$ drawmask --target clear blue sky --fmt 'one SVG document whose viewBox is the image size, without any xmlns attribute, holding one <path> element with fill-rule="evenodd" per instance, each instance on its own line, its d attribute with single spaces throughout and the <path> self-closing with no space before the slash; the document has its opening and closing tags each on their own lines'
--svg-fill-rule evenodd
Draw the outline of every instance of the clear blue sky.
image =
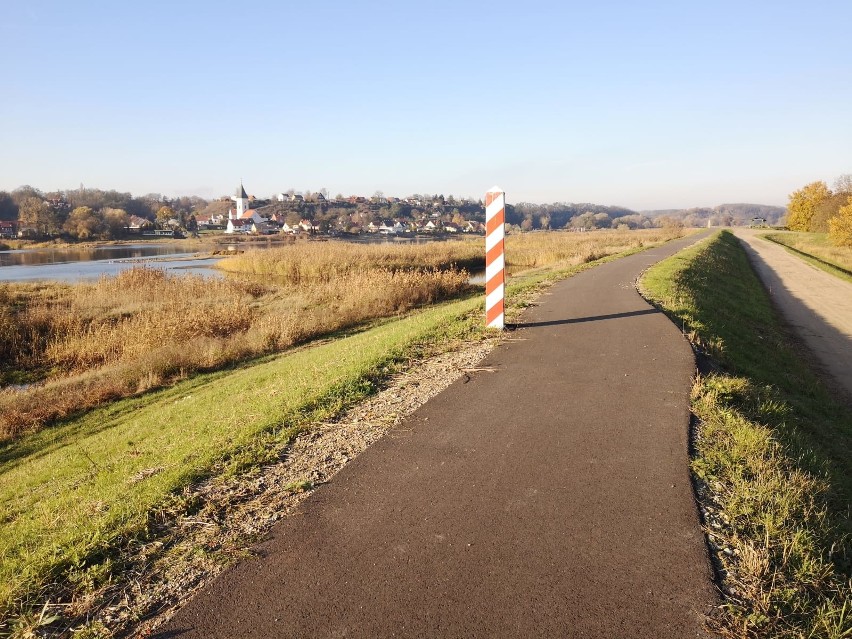
<svg viewBox="0 0 852 639">
<path fill-rule="evenodd" d="M 713 205 L 725 202 L 786 203 L 788 193 L 808 182 L 852 172 L 852 4 L 848 0 L 800 2 L 477 2 L 451 1 L 395 2 L 151 1 L 143 2 L 0 0 L 0 31 L 3 95 L 0 101 L 0 190 L 30 184 L 44 190 L 85 186 L 143 193 L 218 195 L 232 192 L 242 176 L 249 192 L 261 197 L 291 188 L 370 195 L 377 190 L 400 196 L 421 192 L 480 197 L 494 183 L 505 188 L 509 202 L 591 202 L 643 209 Z"/>
</svg>

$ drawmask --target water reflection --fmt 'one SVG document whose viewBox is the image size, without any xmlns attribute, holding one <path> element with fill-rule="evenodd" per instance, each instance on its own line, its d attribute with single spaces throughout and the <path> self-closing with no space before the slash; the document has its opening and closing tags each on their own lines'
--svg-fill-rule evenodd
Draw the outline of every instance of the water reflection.
<svg viewBox="0 0 852 639">
<path fill-rule="evenodd" d="M 109 246 L 29 249 L 14 251 L 0 251 L 0 281 L 35 281 L 50 280 L 70 282 L 95 279 L 105 275 L 115 275 L 123 270 L 144 265 L 159 268 L 216 277 L 221 275 L 212 266 L 218 260 L 193 252 L 188 252 L 185 246 L 161 244 L 133 244 Z"/>
<path fill-rule="evenodd" d="M 12 251 L 0 251 L 0 266 L 17 266 L 22 265 L 31 266 L 47 264 L 56 264 L 108 260 L 134 259 L 148 257 L 188 254 L 185 247 L 161 244 L 132 244 L 128 245 L 100 246 L 96 247 L 72 247 L 27 249 Z"/>
</svg>

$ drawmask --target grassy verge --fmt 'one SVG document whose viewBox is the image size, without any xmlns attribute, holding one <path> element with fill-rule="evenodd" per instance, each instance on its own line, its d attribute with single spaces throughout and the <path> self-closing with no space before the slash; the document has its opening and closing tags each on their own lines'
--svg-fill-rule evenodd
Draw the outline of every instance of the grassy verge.
<svg viewBox="0 0 852 639">
<path fill-rule="evenodd" d="M 710 627 L 724 636 L 765 638 L 820 637 L 836 639 L 852 636 L 852 544 L 850 514 L 852 491 L 852 411 L 833 397 L 798 354 L 736 239 L 725 231 L 698 246 L 682 252 L 652 268 L 642 280 L 643 293 L 682 325 L 693 343 L 707 356 L 714 371 L 696 379 L 692 408 L 699 421 L 692 464 L 709 540 L 721 572 L 724 604 L 710 620 Z"/>
<path fill-rule="evenodd" d="M 782 246 L 792 253 L 818 268 L 852 283 L 852 249 L 845 247 L 839 247 L 832 244 L 825 233 L 805 233 L 789 232 L 763 235 L 766 239 Z"/>
</svg>

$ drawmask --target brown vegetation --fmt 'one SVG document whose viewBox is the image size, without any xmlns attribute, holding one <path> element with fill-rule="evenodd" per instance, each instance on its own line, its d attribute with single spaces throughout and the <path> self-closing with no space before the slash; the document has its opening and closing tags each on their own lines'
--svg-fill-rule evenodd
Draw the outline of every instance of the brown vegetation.
<svg viewBox="0 0 852 639">
<path fill-rule="evenodd" d="M 676 227 L 636 231 L 598 231 L 583 233 L 560 232 L 546 233 L 512 234 L 506 238 L 506 254 L 509 271 L 513 272 L 555 264 L 578 265 L 628 250 L 666 241 L 679 237 L 683 234 L 682 227 Z"/>
<path fill-rule="evenodd" d="M 375 318 L 392 315 L 460 294 L 467 287 L 468 273 L 458 269 L 365 267 L 337 277 L 328 277 L 325 271 L 308 267 L 309 255 L 303 255 L 299 280 L 281 282 L 274 276 L 259 284 L 255 279 L 232 278 L 221 280 L 172 275 L 149 268 L 132 269 L 93 284 L 9 285 L 0 286 L 0 351 L 4 364 L 0 382 L 38 382 L 22 388 L 5 387 L 0 392 L 0 437 L 7 438 L 38 429 L 47 423 L 116 398 L 158 387 L 196 371 L 213 370 L 241 359 L 282 350 L 300 342 Z"/>
<path fill-rule="evenodd" d="M 299 244 L 269 250 L 249 252 L 220 263 L 219 268 L 229 271 L 273 276 L 282 283 L 296 285 L 306 282 L 329 281 L 379 269 L 392 270 L 409 269 L 484 268 L 484 247 L 481 237 L 476 239 L 422 244 L 364 244 L 344 242 L 319 242 Z"/>
</svg>

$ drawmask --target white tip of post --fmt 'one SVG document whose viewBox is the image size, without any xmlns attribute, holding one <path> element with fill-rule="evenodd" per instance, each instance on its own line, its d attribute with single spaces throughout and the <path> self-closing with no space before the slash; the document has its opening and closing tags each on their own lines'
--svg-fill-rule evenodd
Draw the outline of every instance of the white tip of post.
<svg viewBox="0 0 852 639">
<path fill-rule="evenodd" d="M 486 192 L 490 193 L 502 193 L 504 192 L 499 186 L 495 186 L 493 187 Z"/>
</svg>

